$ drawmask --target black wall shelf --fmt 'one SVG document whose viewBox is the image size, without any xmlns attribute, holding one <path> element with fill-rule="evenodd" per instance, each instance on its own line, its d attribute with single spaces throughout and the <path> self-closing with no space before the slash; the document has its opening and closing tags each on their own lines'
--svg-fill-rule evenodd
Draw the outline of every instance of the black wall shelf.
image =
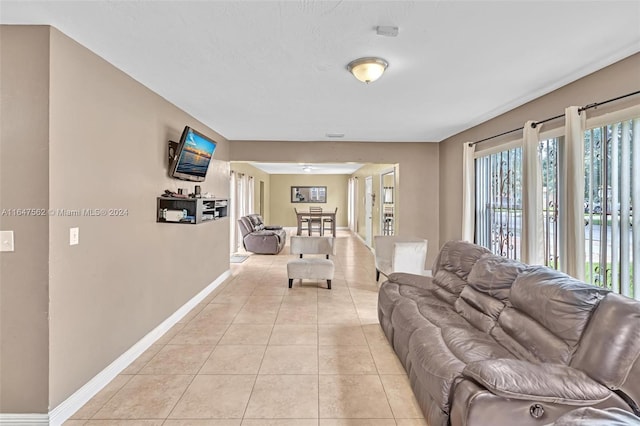
<svg viewBox="0 0 640 426">
<path fill-rule="evenodd" d="M 208 198 L 189 198 L 167 197 L 157 197 L 157 222 L 165 223 L 198 224 L 209 221 L 222 219 L 228 216 L 228 199 Z"/>
</svg>

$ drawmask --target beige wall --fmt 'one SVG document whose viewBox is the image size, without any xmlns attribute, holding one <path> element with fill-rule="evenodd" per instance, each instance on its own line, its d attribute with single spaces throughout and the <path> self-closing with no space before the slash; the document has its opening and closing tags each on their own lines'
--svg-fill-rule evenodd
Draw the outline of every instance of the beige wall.
<svg viewBox="0 0 640 426">
<path fill-rule="evenodd" d="M 347 227 L 347 207 L 348 175 L 319 175 L 301 174 L 297 175 L 289 174 L 284 175 L 280 174 L 273 174 L 271 177 L 271 217 L 274 224 L 291 227 L 297 226 L 297 220 L 293 209 L 296 208 L 300 211 L 308 211 L 309 206 L 320 206 L 324 210 L 333 211 L 337 206 L 338 210 L 336 216 L 336 226 L 341 227 Z M 327 186 L 327 203 L 291 203 L 291 186 Z"/>
<path fill-rule="evenodd" d="M 438 200 L 439 180 L 438 161 L 439 145 L 434 143 L 313 142 L 257 141 L 231 141 L 230 146 L 231 160 L 238 161 L 289 162 L 303 163 L 314 162 L 348 162 L 390 164 L 398 164 L 399 172 L 397 177 L 398 187 L 398 220 L 401 224 L 401 234 L 416 236 L 429 240 L 428 265 L 432 264 L 439 246 L 439 217 Z"/>
<path fill-rule="evenodd" d="M 0 252 L 0 413 L 46 413 L 48 409 L 48 278 L 49 274 L 48 257 L 49 251 L 48 244 L 49 222 L 46 216 L 11 216 L 3 214 L 0 218 L 0 230 L 14 230 L 15 252 Z M 0 211 L 5 209 L 48 208 L 49 194 L 49 112 L 48 108 L 49 90 L 49 27 L 32 27 L 0 26 L 0 112 Z"/>
<path fill-rule="evenodd" d="M 511 111 L 447 139 L 440 143 L 440 183 L 439 187 L 440 229 L 440 241 L 443 243 L 449 240 L 461 238 L 462 204 L 462 147 L 463 143 L 482 139 L 515 128 L 522 127 L 527 120 L 541 120 L 564 113 L 566 107 L 574 105 L 581 106 L 605 100 L 636 91 L 640 85 L 640 54 L 636 54 L 628 58 L 587 76 Z M 607 111 L 638 100 L 637 96 L 625 101 L 610 104 L 588 112 L 589 116 Z M 563 120 L 558 120 L 542 126 L 542 131 L 563 125 Z M 518 134 L 511 134 L 512 138 Z"/>
<path fill-rule="evenodd" d="M 264 182 L 264 213 L 263 218 L 266 224 L 271 224 L 270 210 L 271 190 L 270 175 L 267 173 L 247 163 L 241 162 L 231 162 L 231 170 L 254 177 L 254 207 L 253 212 L 258 213 L 260 212 L 260 181 Z"/>
<path fill-rule="evenodd" d="M 126 209 L 126 215 L 118 217 L 66 216 L 2 218 L 2 229 L 16 230 L 16 252 L 0 254 L 2 265 L 1 412 L 45 413 L 62 402 L 205 287 L 229 269 L 229 219 L 197 225 L 156 224 L 156 197 L 165 190 L 194 185 L 168 177 L 167 140 L 178 138 L 186 124 L 218 140 L 218 148 L 202 190 L 227 198 L 229 190 L 229 145 L 225 139 L 63 34 L 47 27 L 2 27 L 2 73 L 1 208 L 41 207 L 47 209 Z M 69 227 L 80 227 L 80 245 L 69 247 Z"/>
<path fill-rule="evenodd" d="M 216 133 L 60 32 L 52 28 L 51 36 L 50 157 L 50 206 L 57 209 L 108 208 L 126 209 L 128 213 L 125 217 L 51 217 L 50 225 L 50 405 L 55 407 L 229 268 L 229 219 L 195 225 L 156 223 L 156 198 L 166 188 L 188 187 L 192 189 L 194 185 L 168 177 L 167 140 L 178 140 L 184 126 L 189 125 L 215 139 L 219 145 L 201 191 L 228 198 L 229 185 L 228 142 Z M 68 245 L 69 227 L 80 227 L 80 245 Z"/>
</svg>

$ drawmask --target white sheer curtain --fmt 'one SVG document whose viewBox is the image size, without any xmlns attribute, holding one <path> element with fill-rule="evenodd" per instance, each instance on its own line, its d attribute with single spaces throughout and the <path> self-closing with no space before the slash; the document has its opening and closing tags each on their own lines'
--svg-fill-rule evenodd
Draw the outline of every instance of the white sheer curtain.
<svg viewBox="0 0 640 426">
<path fill-rule="evenodd" d="M 521 237 L 521 260 L 527 264 L 544 265 L 544 238 L 542 190 L 542 170 L 540 158 L 538 154 L 540 126 L 533 127 L 535 122 L 527 121 L 523 129 L 523 161 L 522 185 L 523 189 Z"/>
<path fill-rule="evenodd" d="M 238 186 L 237 172 L 231 170 L 230 189 L 230 203 L 229 207 L 230 217 L 230 246 L 231 254 L 238 252 L 238 238 L 239 230 L 237 220 L 239 219 Z"/>
<path fill-rule="evenodd" d="M 573 106 L 565 109 L 565 134 L 564 145 L 561 144 L 560 169 L 564 174 L 559 187 L 559 256 L 560 270 L 576 278 L 584 280 L 585 276 L 584 241 L 584 149 L 583 139 L 585 130 L 585 114 L 580 115 L 578 106 Z"/>
<path fill-rule="evenodd" d="M 633 277 L 634 296 L 636 300 L 640 300 L 640 215 L 637 210 L 640 210 L 640 119 L 635 119 L 633 123 L 632 180 L 632 206 L 635 206 L 636 214 L 632 216 L 632 247 L 633 261 L 632 259 L 633 270 L 636 271 Z"/>
<path fill-rule="evenodd" d="M 254 187 L 254 183 L 255 181 L 253 176 L 247 176 L 247 180 L 245 189 L 246 207 L 246 211 L 245 215 L 255 213 L 254 200 L 254 196 L 255 192 Z"/>
<path fill-rule="evenodd" d="M 231 171 L 230 189 L 231 215 L 230 246 L 232 254 L 238 252 L 242 246 L 242 235 L 239 230 L 238 219 L 243 216 L 253 213 L 254 205 L 254 178 L 245 174 Z"/>
<path fill-rule="evenodd" d="M 462 239 L 470 242 L 474 242 L 475 206 L 475 166 L 474 161 L 475 145 L 469 143 L 465 143 L 463 149 L 463 201 L 462 234 Z"/>
</svg>

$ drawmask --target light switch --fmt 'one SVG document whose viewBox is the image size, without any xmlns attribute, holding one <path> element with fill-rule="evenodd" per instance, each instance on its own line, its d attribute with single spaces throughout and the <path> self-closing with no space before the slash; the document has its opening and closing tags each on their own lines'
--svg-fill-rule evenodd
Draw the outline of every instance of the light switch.
<svg viewBox="0 0 640 426">
<path fill-rule="evenodd" d="M 14 250 L 14 236 L 13 231 L 0 231 L 0 251 L 3 252 L 13 252 Z"/>
<path fill-rule="evenodd" d="M 75 228 L 70 228 L 69 237 L 69 244 L 72 245 L 78 245 L 79 243 L 79 228 L 77 227 L 73 227 Z"/>
</svg>

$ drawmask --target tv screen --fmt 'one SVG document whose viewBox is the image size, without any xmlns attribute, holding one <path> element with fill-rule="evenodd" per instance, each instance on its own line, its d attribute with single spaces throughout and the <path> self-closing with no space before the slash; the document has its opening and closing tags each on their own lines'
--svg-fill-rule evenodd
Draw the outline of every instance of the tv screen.
<svg viewBox="0 0 640 426">
<path fill-rule="evenodd" d="M 182 134 L 171 169 L 171 176 L 182 180 L 199 181 L 204 181 L 205 179 L 209 164 L 216 147 L 216 142 L 186 125 Z"/>
</svg>

